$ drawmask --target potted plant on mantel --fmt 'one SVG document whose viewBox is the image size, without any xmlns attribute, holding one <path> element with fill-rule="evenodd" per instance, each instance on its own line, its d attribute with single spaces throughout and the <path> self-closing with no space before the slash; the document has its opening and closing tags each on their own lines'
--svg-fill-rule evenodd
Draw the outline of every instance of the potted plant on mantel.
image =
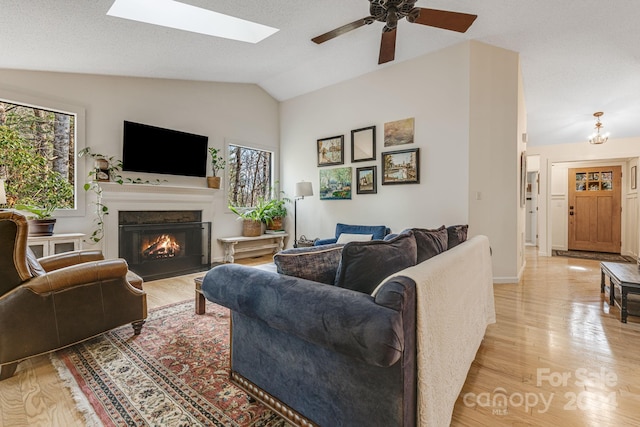
<svg viewBox="0 0 640 427">
<path fill-rule="evenodd" d="M 226 162 L 223 158 L 219 156 L 219 150 L 213 147 L 209 147 L 209 151 L 211 158 L 212 172 L 213 176 L 208 176 L 207 178 L 208 188 L 220 189 L 220 185 L 221 177 L 217 176 L 217 173 L 225 168 Z"/>
</svg>

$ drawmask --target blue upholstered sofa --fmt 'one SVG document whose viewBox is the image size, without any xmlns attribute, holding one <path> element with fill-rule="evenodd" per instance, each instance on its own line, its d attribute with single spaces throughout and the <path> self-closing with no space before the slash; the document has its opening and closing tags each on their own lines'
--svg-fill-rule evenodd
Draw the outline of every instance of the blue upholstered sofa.
<svg viewBox="0 0 640 427">
<path fill-rule="evenodd" d="M 390 233 L 390 229 L 383 225 L 378 226 L 356 225 L 351 225 L 340 223 L 336 223 L 335 237 L 316 240 L 314 244 L 316 246 L 336 243 L 342 233 L 351 234 L 372 234 L 372 240 L 381 240 Z"/>
<path fill-rule="evenodd" d="M 495 320 L 488 238 L 481 236 L 448 247 L 447 236 L 457 239 L 460 226 L 427 232 L 404 232 L 391 239 L 285 250 L 273 256 L 278 272 L 232 264 L 218 266 L 209 271 L 203 280 L 202 291 L 208 300 L 229 308 L 232 316 L 231 351 L 231 377 L 233 382 L 295 424 L 303 426 L 384 426 L 449 425 L 454 405 L 488 324 Z M 442 300 L 442 295 L 451 295 L 456 301 Z"/>
</svg>

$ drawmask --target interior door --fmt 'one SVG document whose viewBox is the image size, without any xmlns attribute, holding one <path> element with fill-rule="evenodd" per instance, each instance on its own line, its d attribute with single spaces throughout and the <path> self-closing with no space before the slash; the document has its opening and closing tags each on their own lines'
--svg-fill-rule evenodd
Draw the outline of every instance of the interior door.
<svg viewBox="0 0 640 427">
<path fill-rule="evenodd" d="M 594 167 L 569 169 L 569 203 L 568 207 L 569 227 L 568 250 L 580 250 L 602 252 L 620 253 L 621 239 L 621 166 L 609 166 L 607 167 Z"/>
</svg>

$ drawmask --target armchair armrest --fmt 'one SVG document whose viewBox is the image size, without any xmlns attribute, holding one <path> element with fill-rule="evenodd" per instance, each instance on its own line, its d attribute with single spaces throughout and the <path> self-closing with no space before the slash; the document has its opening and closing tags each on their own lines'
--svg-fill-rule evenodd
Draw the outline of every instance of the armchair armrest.
<svg viewBox="0 0 640 427">
<path fill-rule="evenodd" d="M 69 266 L 87 262 L 98 261 L 105 259 L 102 252 L 98 250 L 79 250 L 52 255 L 47 257 L 39 258 L 38 261 L 45 271 L 49 272 L 55 270 Z"/>
<path fill-rule="evenodd" d="M 76 286 L 113 281 L 126 281 L 128 266 L 126 262 L 122 259 L 114 259 L 89 262 L 87 262 L 58 269 L 41 276 L 36 277 L 21 285 L 37 294 L 46 294 L 72 288 Z M 144 292 L 129 285 L 132 293 L 144 293 Z"/>
<path fill-rule="evenodd" d="M 206 298 L 243 315 L 263 321 L 272 328 L 294 335 L 302 339 L 377 366 L 391 366 L 401 357 L 404 345 L 402 312 L 380 305 L 369 295 L 333 286 L 235 264 L 227 264 L 211 269 L 205 277 L 201 289 Z"/>
</svg>

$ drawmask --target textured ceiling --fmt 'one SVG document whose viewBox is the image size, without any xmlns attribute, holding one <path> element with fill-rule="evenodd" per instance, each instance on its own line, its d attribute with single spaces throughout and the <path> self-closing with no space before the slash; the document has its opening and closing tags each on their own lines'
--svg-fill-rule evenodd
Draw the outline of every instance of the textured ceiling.
<svg viewBox="0 0 640 427">
<path fill-rule="evenodd" d="M 368 15 L 368 2 L 364 0 L 186 0 L 182 2 L 279 28 L 278 33 L 255 45 L 159 27 L 106 16 L 113 0 L 0 0 L 0 68 L 39 70 L 212 81 L 256 83 L 277 99 L 284 100 L 470 39 L 520 52 L 528 117 L 529 145 L 583 142 L 593 129 L 595 111 L 604 111 L 603 123 L 613 138 L 640 137 L 640 3 L 634 0 L 610 0 L 605 2 L 590 0 L 429 0 L 418 0 L 416 6 L 472 13 L 479 16 L 467 33 L 461 34 L 400 21 L 395 61 L 381 66 L 377 64 L 381 23 L 363 27 L 321 45 L 315 45 L 310 38 Z"/>
</svg>

